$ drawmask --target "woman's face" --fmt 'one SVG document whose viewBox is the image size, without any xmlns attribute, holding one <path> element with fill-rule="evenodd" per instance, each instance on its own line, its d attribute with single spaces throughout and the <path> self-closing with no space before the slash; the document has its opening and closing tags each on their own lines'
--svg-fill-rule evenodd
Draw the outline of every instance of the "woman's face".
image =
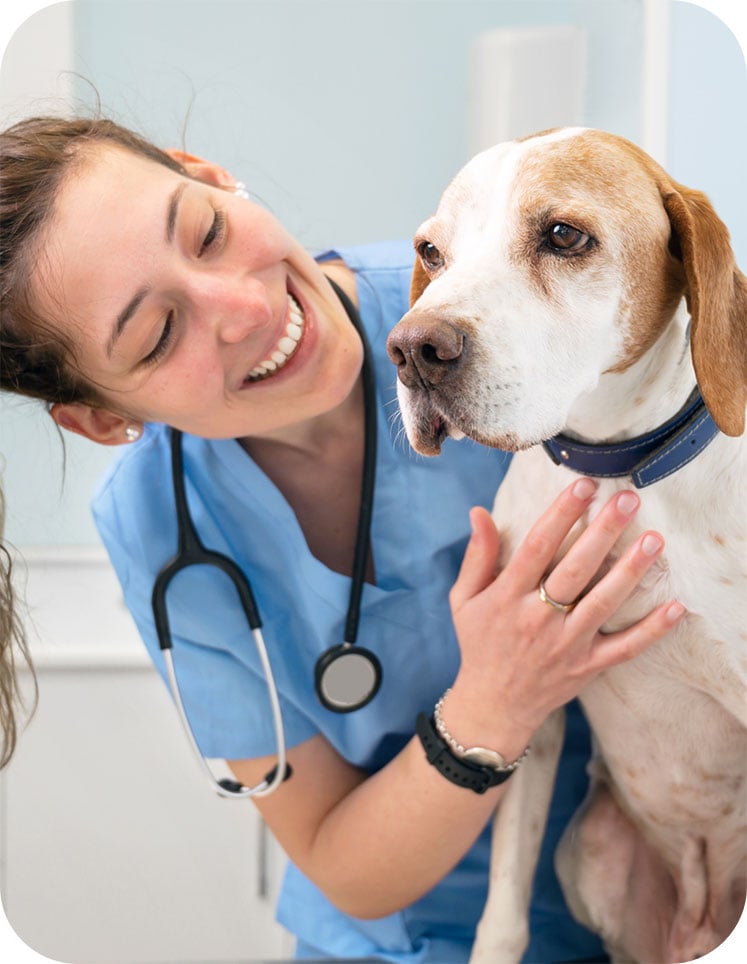
<svg viewBox="0 0 747 964">
<path fill-rule="evenodd" d="M 220 438 L 269 434 L 332 410 L 348 396 L 360 371 L 363 350 L 356 332 L 314 259 L 264 209 L 217 186 L 229 178 L 210 164 L 203 169 L 217 184 L 192 181 L 167 168 L 119 148 L 99 147 L 71 172 L 61 187 L 42 239 L 34 297 L 44 316 L 51 319 L 76 348 L 78 363 L 111 410 L 138 421 L 159 421 L 200 436 Z"/>
</svg>

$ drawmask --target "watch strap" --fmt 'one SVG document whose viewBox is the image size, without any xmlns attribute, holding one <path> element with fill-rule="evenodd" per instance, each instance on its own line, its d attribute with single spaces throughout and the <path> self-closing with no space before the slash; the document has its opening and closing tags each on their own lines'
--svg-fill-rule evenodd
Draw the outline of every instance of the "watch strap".
<svg viewBox="0 0 747 964">
<path fill-rule="evenodd" d="M 529 744 L 520 756 L 511 763 L 506 762 L 505 758 L 496 750 L 481 746 L 465 747 L 456 740 L 449 732 L 443 719 L 442 710 L 446 697 L 452 691 L 448 688 L 435 705 L 433 713 L 433 723 L 438 734 L 449 747 L 456 758 L 464 762 L 469 762 L 475 765 L 499 771 L 516 769 L 529 755 L 531 748 Z"/>
<path fill-rule="evenodd" d="M 416 732 L 424 749 L 428 762 L 452 783 L 481 794 L 490 788 L 506 781 L 513 774 L 513 769 L 497 770 L 460 760 L 437 732 L 433 718 L 421 712 L 416 718 Z"/>
</svg>

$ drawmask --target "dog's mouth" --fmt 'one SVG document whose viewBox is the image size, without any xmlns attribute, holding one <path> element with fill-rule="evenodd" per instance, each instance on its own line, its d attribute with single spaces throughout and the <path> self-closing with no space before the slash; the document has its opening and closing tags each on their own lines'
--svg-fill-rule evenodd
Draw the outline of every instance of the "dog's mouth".
<svg viewBox="0 0 747 964">
<path fill-rule="evenodd" d="M 425 413 L 408 427 L 408 436 L 413 447 L 421 454 L 429 456 L 439 455 L 442 444 L 448 436 L 458 440 L 466 437 L 464 433 L 442 415 L 436 412 Z"/>
<path fill-rule="evenodd" d="M 497 435 L 488 435 L 477 427 L 467 411 L 457 404 L 451 405 L 447 411 L 444 406 L 438 404 L 431 393 L 410 392 L 405 399 L 401 399 L 401 406 L 408 438 L 413 448 L 420 454 L 427 456 L 439 455 L 443 444 L 448 437 L 457 441 L 466 438 L 485 446 L 513 452 L 530 447 L 537 442 L 528 443 L 513 433 L 501 433 Z"/>
<path fill-rule="evenodd" d="M 462 439 L 465 435 L 452 416 L 446 414 L 436 402 L 431 391 L 406 389 L 400 383 L 399 390 L 399 401 L 405 429 L 411 446 L 421 455 L 434 456 L 440 454 L 442 444 L 447 438 Z"/>
</svg>

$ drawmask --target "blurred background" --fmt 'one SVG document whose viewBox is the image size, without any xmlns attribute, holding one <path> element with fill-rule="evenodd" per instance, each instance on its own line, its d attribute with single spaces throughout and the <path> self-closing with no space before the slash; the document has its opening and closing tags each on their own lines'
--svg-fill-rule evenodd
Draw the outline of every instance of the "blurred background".
<svg viewBox="0 0 747 964">
<path fill-rule="evenodd" d="M 443 188 L 471 154 L 500 140 L 563 124 L 584 124 L 620 133 L 643 146 L 682 183 L 706 191 L 731 232 L 738 263 L 747 264 L 747 75 L 743 50 L 725 23 L 700 5 L 664 0 L 78 0 L 38 9 L 8 36 L 0 70 L 0 124 L 33 114 L 101 111 L 165 147 L 177 145 L 230 169 L 312 251 L 343 244 L 407 237 L 432 212 Z M 18 554 L 18 587 L 28 602 L 28 624 L 40 673 L 40 706 L 9 769 L 0 775 L 0 890 L 8 919 L 24 941 L 52 959 L 80 962 L 220 962 L 287 958 L 291 945 L 271 916 L 283 860 L 249 805 L 215 800 L 195 774 L 167 697 L 143 655 L 89 516 L 89 495 L 113 452 L 67 434 L 63 442 L 40 405 L 0 400 L 0 471 L 7 505 L 6 538 Z"/>
</svg>

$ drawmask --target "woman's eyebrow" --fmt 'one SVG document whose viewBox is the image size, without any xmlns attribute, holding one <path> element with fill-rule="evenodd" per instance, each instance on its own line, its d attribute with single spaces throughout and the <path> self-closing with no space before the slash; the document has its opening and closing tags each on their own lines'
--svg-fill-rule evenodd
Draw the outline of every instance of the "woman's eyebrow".
<svg viewBox="0 0 747 964">
<path fill-rule="evenodd" d="M 106 348 L 107 356 L 110 356 L 117 341 L 123 332 L 128 322 L 135 313 L 150 290 L 147 286 L 140 289 L 125 307 L 118 315 Z M 169 197 L 166 215 L 166 230 L 165 235 L 167 244 L 172 244 L 174 239 L 176 223 L 180 201 L 188 185 L 187 181 L 183 181 L 176 188 Z"/>
<path fill-rule="evenodd" d="M 106 352 L 108 357 L 111 357 L 112 352 L 117 341 L 122 334 L 125 328 L 127 323 L 137 310 L 144 299 L 150 291 L 150 287 L 147 286 L 140 289 L 117 317 L 112 333 L 107 344 Z"/>
<path fill-rule="evenodd" d="M 177 187 L 171 195 L 168 206 L 166 224 L 166 240 L 169 245 L 173 242 L 177 217 L 179 203 L 184 192 L 189 184 L 183 180 Z"/>
</svg>

